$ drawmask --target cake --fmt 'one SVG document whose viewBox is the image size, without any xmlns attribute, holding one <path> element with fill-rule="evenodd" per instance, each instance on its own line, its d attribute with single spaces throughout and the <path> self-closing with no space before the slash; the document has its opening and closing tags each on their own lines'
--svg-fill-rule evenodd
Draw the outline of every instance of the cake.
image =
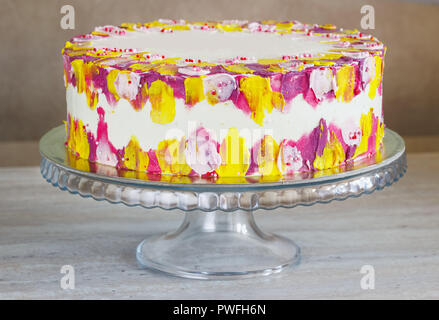
<svg viewBox="0 0 439 320">
<path fill-rule="evenodd" d="M 297 21 L 272 21 L 250 22 L 244 21 L 192 22 L 164 19 L 147 23 L 125 23 L 120 26 L 96 27 L 93 32 L 71 38 L 62 50 L 67 101 L 66 144 L 71 160 L 86 171 L 94 164 L 130 177 L 202 177 L 216 180 L 231 177 L 265 179 L 338 168 L 358 159 L 379 154 L 384 132 L 382 101 L 382 84 L 385 47 L 378 39 L 355 30 L 344 30 L 333 25 L 303 24 Z"/>
</svg>

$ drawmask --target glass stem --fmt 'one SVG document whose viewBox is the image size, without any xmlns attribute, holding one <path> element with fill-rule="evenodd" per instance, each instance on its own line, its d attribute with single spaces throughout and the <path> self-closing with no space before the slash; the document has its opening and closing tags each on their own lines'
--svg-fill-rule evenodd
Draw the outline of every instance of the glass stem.
<svg viewBox="0 0 439 320">
<path fill-rule="evenodd" d="M 233 212 L 224 212 L 220 211 L 208 212 L 198 211 L 186 212 L 184 220 L 178 229 L 168 236 L 172 237 L 183 234 L 181 233 L 190 234 L 204 232 L 229 232 L 251 237 L 256 237 L 269 238 L 269 236 L 260 229 L 256 223 L 252 212 L 249 212 L 240 210 Z"/>
</svg>

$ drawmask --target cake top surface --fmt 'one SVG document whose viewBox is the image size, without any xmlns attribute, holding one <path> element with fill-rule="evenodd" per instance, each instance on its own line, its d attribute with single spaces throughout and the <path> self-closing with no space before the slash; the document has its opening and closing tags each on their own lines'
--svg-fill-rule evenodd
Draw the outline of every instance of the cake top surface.
<svg viewBox="0 0 439 320">
<path fill-rule="evenodd" d="M 264 72 L 270 73 L 277 72 L 300 71 L 312 66 L 332 66 L 345 63 L 352 59 L 361 59 L 378 54 L 383 56 L 384 48 L 382 43 L 371 35 L 367 35 L 355 30 L 344 30 L 333 25 L 303 24 L 297 21 L 273 21 L 251 22 L 238 20 L 214 22 L 188 22 L 184 20 L 161 20 L 142 24 L 138 23 L 125 23 L 120 26 L 106 26 L 96 27 L 92 33 L 77 36 L 68 41 L 63 50 L 64 55 L 74 59 L 79 58 L 88 61 L 93 61 L 100 66 L 140 72 L 144 71 L 157 70 L 158 65 L 168 65 L 164 68 L 159 68 L 162 74 L 178 74 L 201 75 L 210 73 L 213 68 L 220 66 L 231 72 L 245 73 Z"/>
<path fill-rule="evenodd" d="M 273 32 L 223 32 L 216 29 L 210 30 L 202 30 L 180 31 L 162 33 L 155 30 L 146 29 L 127 32 L 125 36 L 112 36 L 104 38 L 94 39 L 90 42 L 93 47 L 101 49 L 107 48 L 128 49 L 132 48 L 138 52 L 145 51 L 174 58 L 181 57 L 212 62 L 219 62 L 237 57 L 244 57 L 256 59 L 266 59 L 278 57 L 280 53 L 294 55 L 309 53 L 315 54 L 332 49 L 331 43 L 323 42 L 317 37 L 311 37 L 298 33 L 281 34 Z"/>
</svg>

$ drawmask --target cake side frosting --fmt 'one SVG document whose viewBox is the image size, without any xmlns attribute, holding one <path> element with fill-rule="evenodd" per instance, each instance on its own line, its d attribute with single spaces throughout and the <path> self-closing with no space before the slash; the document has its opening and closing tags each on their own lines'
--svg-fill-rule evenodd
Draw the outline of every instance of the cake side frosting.
<svg viewBox="0 0 439 320">
<path fill-rule="evenodd" d="M 323 26 L 302 24 L 296 21 L 250 23 L 239 21 L 197 23 L 163 20 L 145 24 L 124 24 L 119 27 L 98 27 L 93 33 L 76 37 L 67 42 L 63 52 L 67 93 L 67 145 L 76 157 L 111 166 L 146 173 L 194 176 L 228 177 L 233 176 L 276 176 L 305 171 L 334 168 L 360 156 L 373 156 L 379 149 L 384 132 L 382 105 L 382 74 L 385 49 L 382 43 L 371 36 L 354 31 L 342 30 L 330 25 Z"/>
</svg>

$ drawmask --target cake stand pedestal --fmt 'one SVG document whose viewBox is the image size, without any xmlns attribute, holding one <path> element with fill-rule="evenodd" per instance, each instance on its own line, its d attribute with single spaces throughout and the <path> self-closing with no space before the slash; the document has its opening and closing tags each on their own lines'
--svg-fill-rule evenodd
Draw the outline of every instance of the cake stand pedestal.
<svg viewBox="0 0 439 320">
<path fill-rule="evenodd" d="M 230 180 L 213 182 L 201 179 L 186 181 L 155 178 L 127 178 L 114 168 L 91 164 L 87 170 L 72 163 L 64 145 L 65 139 L 64 127 L 60 126 L 46 133 L 40 141 L 41 163 L 41 173 L 47 181 L 63 190 L 86 197 L 134 206 L 141 206 L 146 208 L 179 209 L 185 212 L 184 221 L 176 231 L 162 235 L 150 235 L 137 246 L 137 260 L 141 266 L 183 277 L 199 279 L 218 279 L 241 278 L 278 273 L 286 267 L 299 263 L 301 250 L 295 243 L 286 238 L 261 231 L 254 220 L 253 212 L 258 209 L 292 208 L 301 205 L 310 205 L 355 197 L 381 189 L 398 180 L 407 170 L 404 142 L 400 136 L 386 128 L 382 152 L 377 156 L 356 161 L 335 169 L 278 178 L 274 181 Z"/>
</svg>

